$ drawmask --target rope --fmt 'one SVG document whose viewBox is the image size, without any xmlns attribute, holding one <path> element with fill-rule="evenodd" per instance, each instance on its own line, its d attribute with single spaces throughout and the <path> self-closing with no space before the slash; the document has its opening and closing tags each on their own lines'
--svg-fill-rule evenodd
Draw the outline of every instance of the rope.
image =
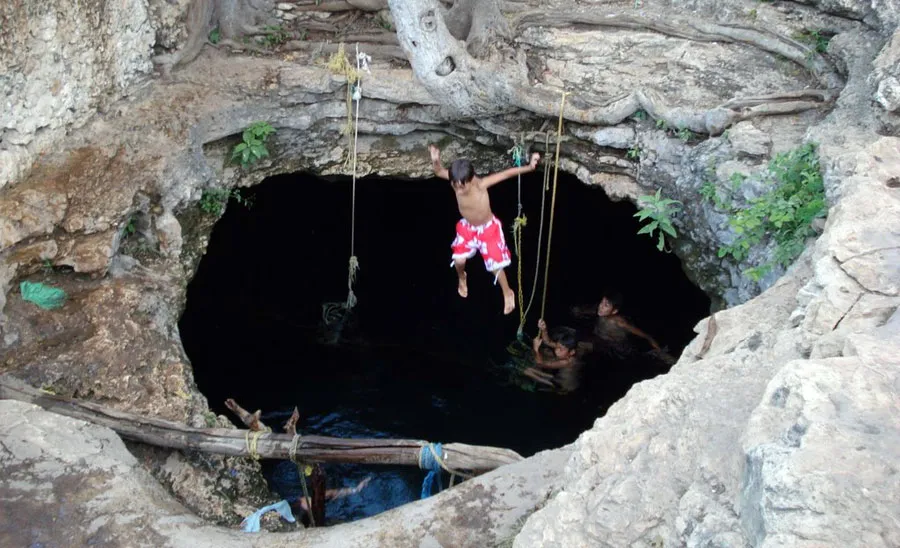
<svg viewBox="0 0 900 548">
<path fill-rule="evenodd" d="M 441 472 L 442 467 L 439 453 L 442 454 L 442 446 L 440 443 L 434 444 L 428 444 L 421 447 L 419 454 L 419 468 L 428 471 L 421 487 L 421 499 L 427 498 L 433 494 L 433 485 L 435 478 L 437 479 L 438 491 L 443 490 Z"/>
<path fill-rule="evenodd" d="M 545 257 L 545 262 L 544 283 L 541 310 L 541 318 L 543 318 L 545 313 L 546 299 L 548 285 L 553 223 L 554 218 L 558 171 L 560 148 L 563 125 L 563 117 L 565 100 L 568 93 L 563 90 L 560 106 L 554 166 L 553 183 L 550 214 L 550 221 L 548 235 L 547 251 Z"/>
<path fill-rule="evenodd" d="M 442 444 L 438 443 L 423 443 L 420 448 L 418 460 L 418 464 L 420 469 L 429 471 L 423 481 L 420 499 L 424 499 L 432 495 L 434 479 L 437 478 L 438 492 L 443 489 L 441 475 L 441 470 L 447 471 L 451 475 L 450 482 L 450 487 L 454 486 L 456 476 L 469 478 L 474 476 L 451 468 L 446 463 L 445 459 L 448 458 L 443 454 Z"/>
<path fill-rule="evenodd" d="M 514 221 L 512 229 L 514 240 L 515 253 L 517 257 L 518 266 L 517 271 L 517 291 L 518 307 L 520 319 L 519 330 L 520 334 L 525 322 L 524 303 L 524 296 L 522 290 L 522 255 L 521 250 L 522 230 L 527 223 L 527 218 L 523 214 L 521 179 L 521 174 L 518 174 L 517 179 L 518 196 L 517 207 L 517 216 Z M 513 136 L 514 141 L 514 145 L 508 152 L 512 155 L 514 166 L 521 167 L 524 162 L 526 154 L 524 145 Z"/>
<path fill-rule="evenodd" d="M 290 460 L 295 464 L 300 478 L 303 495 L 307 502 L 308 514 L 310 518 L 310 523 L 312 527 L 316 527 L 315 519 L 313 511 L 311 498 L 306 480 L 307 472 L 312 473 L 312 467 L 297 460 L 296 454 L 301 436 L 295 433 L 290 446 L 289 453 Z"/>
<path fill-rule="evenodd" d="M 322 319 L 326 326 L 330 326 L 343 319 L 344 315 L 355 307 L 358 301 L 353 289 L 357 272 L 360 268 L 358 258 L 355 254 L 356 186 L 357 174 L 358 142 L 359 109 L 362 96 L 362 72 L 371 74 L 368 65 L 371 60 L 371 56 L 359 51 L 358 42 L 356 48 L 356 69 L 354 73 L 343 55 L 343 43 L 340 47 L 341 60 L 333 64 L 347 75 L 348 95 L 355 103 L 355 120 L 353 127 L 352 154 L 351 158 L 352 180 L 350 255 L 348 265 L 348 294 L 346 299 L 343 303 L 335 302 L 324 303 Z"/>
<path fill-rule="evenodd" d="M 258 452 L 258 443 L 259 439 L 263 434 L 271 432 L 270 428 L 267 427 L 262 430 L 251 431 L 249 429 L 245 431 L 245 444 L 250 458 L 255 461 L 259 461 L 261 457 Z"/>
<path fill-rule="evenodd" d="M 513 230 L 514 234 L 514 243 L 518 260 L 518 279 L 520 322 L 517 331 L 517 338 L 521 341 L 524 337 L 524 328 L 527 317 L 533 304 L 537 288 L 540 269 L 540 255 L 544 225 L 546 206 L 546 192 L 549 188 L 550 161 L 545 153 L 544 160 L 544 172 L 542 186 L 542 195 L 538 236 L 537 241 L 537 253 L 532 288 L 527 305 L 523 307 L 522 281 L 521 234 L 516 235 L 516 230 L 522 230 L 514 224 Z M 545 132 L 545 151 L 549 151 L 550 134 Z M 527 219 L 523 216 L 521 226 L 525 226 Z"/>
</svg>

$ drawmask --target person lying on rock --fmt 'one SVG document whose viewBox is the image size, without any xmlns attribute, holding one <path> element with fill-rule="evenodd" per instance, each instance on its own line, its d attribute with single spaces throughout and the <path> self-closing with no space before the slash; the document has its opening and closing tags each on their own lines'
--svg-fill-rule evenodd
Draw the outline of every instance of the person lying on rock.
<svg viewBox="0 0 900 548">
<path fill-rule="evenodd" d="M 575 330 L 569 327 L 560 326 L 548 332 L 546 324 L 542 318 L 538 323 L 539 333 L 533 341 L 535 367 L 530 367 L 522 371 L 525 375 L 539 383 L 558 390 L 565 393 L 573 391 L 578 387 L 582 362 Z"/>
<path fill-rule="evenodd" d="M 505 241 L 501 222 L 491 211 L 488 188 L 498 183 L 517 175 L 534 171 L 540 158 L 539 153 L 533 153 L 529 165 L 511 168 L 483 177 L 476 175 L 471 162 L 465 159 L 458 159 L 452 162 L 448 171 L 440 162 L 440 150 L 434 145 L 429 145 L 433 169 L 436 176 L 450 181 L 457 198 L 461 219 L 456 226 L 456 236 L 451 245 L 453 262 L 458 276 L 458 294 L 464 298 L 468 295 L 465 267 L 467 259 L 480 252 L 488 271 L 495 274 L 495 283 L 499 281 L 504 297 L 504 314 L 510 314 L 515 308 L 515 296 L 510 287 L 503 269 L 511 263 L 510 253 Z"/>
</svg>

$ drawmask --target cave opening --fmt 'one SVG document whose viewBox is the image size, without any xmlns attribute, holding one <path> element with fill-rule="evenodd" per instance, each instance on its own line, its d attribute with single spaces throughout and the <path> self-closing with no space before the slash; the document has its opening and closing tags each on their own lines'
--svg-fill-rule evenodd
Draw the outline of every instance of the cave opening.
<svg viewBox="0 0 900 548">
<path fill-rule="evenodd" d="M 322 178 L 302 173 L 273 177 L 242 193 L 252 204 L 249 208 L 232 200 L 214 228 L 206 253 L 188 289 L 187 305 L 178 327 L 199 388 L 215 412 L 229 415 L 223 400 L 233 398 L 248 410 L 263 409 L 266 422 L 278 431 L 295 405 L 301 414 L 297 432 L 342 437 L 387 437 L 508 447 L 526 456 L 572 442 L 635 383 L 667 371 L 659 363 L 638 359 L 598 360 L 584 366 L 580 388 L 568 395 L 536 389 L 510 368 L 509 343 L 517 338 L 518 310 L 504 317 L 501 293 L 477 254 L 468 264 L 469 298 L 457 296 L 455 271 L 450 266 L 450 245 L 459 216 L 453 194 L 445 180 L 358 179 L 355 250 L 361 264 L 354 290 L 358 298 L 353 333 L 336 344 L 323 344 L 320 324 L 323 303 L 346 299 L 351 225 L 350 178 Z M 657 251 L 654 239 L 636 234 L 640 226 L 631 203 L 610 201 L 601 189 L 585 185 L 571 175 L 560 173 L 553 233 L 546 316 L 549 326 L 577 324 L 570 312 L 571 306 L 596 302 L 610 290 L 623 295 L 622 314 L 677 357 L 693 336 L 692 326 L 709 312 L 710 300 L 687 279 L 676 256 Z M 351 487 L 371 474 L 374 479 L 360 492 L 327 504 L 328 524 L 363 518 L 418 498 L 423 472 L 413 468 L 326 465 L 329 487 Z M 523 239 L 523 285 L 528 296 L 534 275 L 542 180 L 540 173 L 522 177 L 521 189 L 527 223 Z M 503 222 L 509 246 L 513 246 L 510 231 L 517 207 L 517 181 L 513 179 L 491 188 L 492 208 Z M 263 470 L 274 491 L 287 498 L 300 494 L 292 462 L 266 462 Z M 525 331 L 533 336 L 541 302 L 543 263 L 537 291 Z M 517 287 L 516 256 L 507 271 L 512 286 Z"/>
</svg>

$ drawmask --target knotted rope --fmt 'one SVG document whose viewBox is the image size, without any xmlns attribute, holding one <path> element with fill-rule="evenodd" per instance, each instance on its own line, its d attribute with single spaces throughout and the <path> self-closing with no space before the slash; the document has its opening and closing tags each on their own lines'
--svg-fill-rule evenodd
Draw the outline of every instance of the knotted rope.
<svg viewBox="0 0 900 548">
<path fill-rule="evenodd" d="M 522 214 L 521 189 L 519 195 L 519 215 L 514 222 L 513 229 L 515 251 L 518 258 L 518 287 L 517 285 L 519 303 L 520 321 L 517 331 L 517 338 L 521 341 L 524 337 L 524 328 L 528 314 L 533 304 L 539 277 L 541 257 L 541 251 L 546 205 L 546 192 L 549 188 L 550 162 L 549 158 L 545 153 L 544 160 L 544 168 L 541 199 L 539 228 L 536 247 L 537 253 L 532 288 L 528 300 L 528 304 L 523 306 L 524 296 L 522 289 L 522 229 L 527 223 L 527 218 Z M 545 151 L 549 151 L 550 133 L 544 133 L 545 139 Z M 515 147 L 509 151 L 514 153 L 513 159 L 516 160 Z"/>
<path fill-rule="evenodd" d="M 472 475 L 450 468 L 446 463 L 447 456 L 443 454 L 442 444 L 438 443 L 423 443 L 420 448 L 418 460 L 419 469 L 428 470 L 428 473 L 423 481 L 420 498 L 423 499 L 432 495 L 434 481 L 437 480 L 438 488 L 438 492 L 443 489 L 441 474 L 442 470 L 447 471 L 451 475 L 449 487 L 453 487 L 457 475 L 466 478 L 473 477 Z"/>
<path fill-rule="evenodd" d="M 245 445 L 251 459 L 258 462 L 261 458 L 258 452 L 258 442 L 260 437 L 264 434 L 271 432 L 270 428 L 266 427 L 265 429 L 253 431 L 249 430 L 249 429 L 245 431 Z"/>
<path fill-rule="evenodd" d="M 350 256 L 348 266 L 348 294 L 346 299 L 343 303 L 331 302 L 323 304 L 323 322 L 329 326 L 340 320 L 357 305 L 357 298 L 353 290 L 353 286 L 356 280 L 356 274 L 360 267 L 358 258 L 355 254 L 356 187 L 357 173 L 358 139 L 359 111 L 362 94 L 362 73 L 371 74 L 369 67 L 372 57 L 360 51 L 357 43 L 356 48 L 356 68 L 355 72 L 348 66 L 343 65 L 350 65 L 343 56 L 343 43 L 339 51 L 342 60 L 334 65 L 342 68 L 347 77 L 348 94 L 355 104 L 355 121 L 353 125 L 353 134 L 351 164 L 352 175 L 351 228 Z"/>
</svg>

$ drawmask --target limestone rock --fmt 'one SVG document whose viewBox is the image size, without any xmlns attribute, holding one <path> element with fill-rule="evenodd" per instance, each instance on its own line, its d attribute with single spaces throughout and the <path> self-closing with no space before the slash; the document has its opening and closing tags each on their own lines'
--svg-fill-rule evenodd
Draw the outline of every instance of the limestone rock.
<svg viewBox="0 0 900 548">
<path fill-rule="evenodd" d="M 612 127 L 608 128 L 602 128 L 590 133 L 577 130 L 574 133 L 581 138 L 588 138 L 594 143 L 599 146 L 616 148 L 621 149 L 628 149 L 635 145 L 635 132 L 633 128 L 629 127 Z"/>
<path fill-rule="evenodd" d="M 874 62 L 874 69 L 869 78 L 870 82 L 876 86 L 874 98 L 887 112 L 895 112 L 900 106 L 900 30 L 894 32 L 892 38 L 884 47 Z"/>
<path fill-rule="evenodd" d="M 768 156 L 772 142 L 770 137 L 765 133 L 757 128 L 750 122 L 740 122 L 728 130 L 728 139 L 734 149 L 739 155 L 760 156 Z"/>
<path fill-rule="evenodd" d="M 262 534 L 251 537 L 237 530 L 208 525 L 173 500 L 140 465 L 111 430 L 49 413 L 31 405 L 13 401 L 0 401 L 0 542 L 4 546 L 28 546 L 35 542 L 63 546 L 103 543 L 116 546 L 245 547 L 252 537 L 253 546 L 273 546 L 301 545 L 334 548 L 374 546 L 446 546 L 473 548 L 509 542 L 524 518 L 544 501 L 558 483 L 561 467 L 569 452 L 559 450 L 538 454 L 526 465 L 519 463 L 469 481 L 416 504 L 405 505 L 365 521 L 274 536 Z M 52 516 L 52 526 L 34 527 L 37 516 Z M 183 465 L 173 461 L 166 465 L 175 474 Z"/>
<path fill-rule="evenodd" d="M 181 254 L 183 245 L 182 230 L 180 223 L 171 212 L 164 212 L 163 214 L 155 218 L 155 226 L 161 252 L 173 258 L 178 258 Z"/>
<path fill-rule="evenodd" d="M 900 529 L 896 522 L 900 504 L 894 495 L 900 491 L 900 475 L 896 469 L 900 458 L 900 424 L 896 420 L 894 407 L 884 403 L 894 400 L 900 376 L 900 314 L 895 314 L 892 322 L 870 335 L 854 335 L 848 339 L 856 355 L 852 357 L 790 362 L 771 381 L 758 408 L 753 413 L 742 442 L 746 456 L 741 505 L 742 522 L 753 544 L 761 546 L 798 546 L 805 542 L 816 542 L 828 546 L 890 547 L 900 545 Z M 886 504 L 870 505 L 872 500 L 884 500 Z"/>
<path fill-rule="evenodd" d="M 0 110 L 0 129 L 10 136 L 11 154 L 0 163 L 0 188 L 22 175 L 37 153 L 47 150 L 56 140 L 63 137 L 67 128 L 80 126 L 100 108 L 104 108 L 123 95 L 126 89 L 151 70 L 150 60 L 153 32 L 147 9 L 147 1 L 141 0 L 66 5 L 35 0 L 0 5 L 0 18 L 5 22 L 0 38 L 0 97 L 5 97 L 5 107 Z"/>
</svg>

